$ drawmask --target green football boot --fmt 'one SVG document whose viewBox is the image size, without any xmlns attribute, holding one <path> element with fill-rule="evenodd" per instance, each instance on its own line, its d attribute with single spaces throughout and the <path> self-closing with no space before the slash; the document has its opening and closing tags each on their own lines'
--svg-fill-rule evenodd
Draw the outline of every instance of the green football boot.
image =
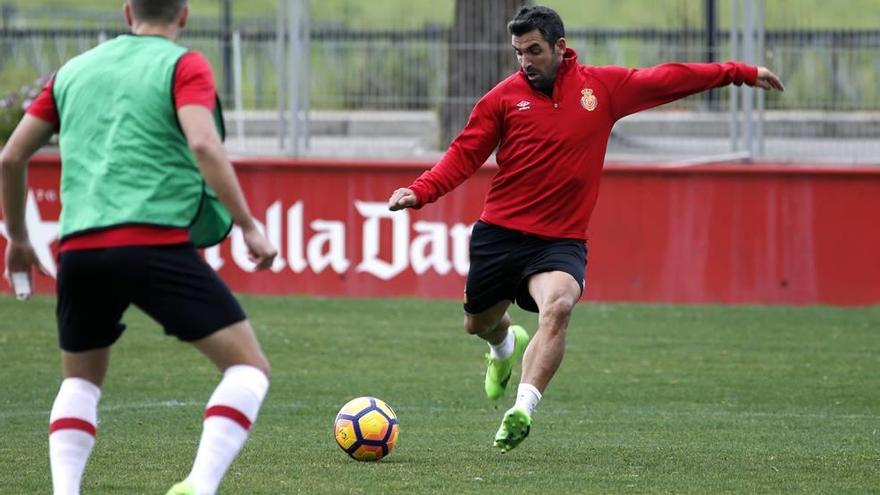
<svg viewBox="0 0 880 495">
<path fill-rule="evenodd" d="M 491 353 L 486 355 L 487 361 L 487 369 L 485 377 L 485 391 L 488 398 L 492 400 L 498 399 L 502 397 L 510 379 L 514 362 L 521 360 L 529 341 L 529 336 L 525 329 L 518 325 L 512 325 L 508 328 L 514 333 L 515 344 L 514 351 L 507 359 L 498 360 L 491 357 Z"/>
<path fill-rule="evenodd" d="M 513 407 L 506 412 L 504 416 L 500 427 L 495 436 L 494 443 L 495 447 L 501 449 L 502 453 L 506 453 L 520 444 L 528 435 L 530 431 L 531 418 L 525 410 L 519 408 Z"/>
<path fill-rule="evenodd" d="M 174 485 L 165 495 L 195 495 L 196 493 L 195 489 L 192 484 L 189 480 L 185 480 L 181 482 Z"/>
</svg>

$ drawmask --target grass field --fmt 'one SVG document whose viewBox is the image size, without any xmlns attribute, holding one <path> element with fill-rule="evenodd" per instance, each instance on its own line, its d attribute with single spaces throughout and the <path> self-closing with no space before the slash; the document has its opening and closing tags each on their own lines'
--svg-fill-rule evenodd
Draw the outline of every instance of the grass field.
<svg viewBox="0 0 880 495">
<path fill-rule="evenodd" d="M 564 365 L 535 414 L 531 437 L 512 453 L 501 455 L 490 446 L 493 433 L 511 398 L 492 405 L 482 397 L 483 345 L 461 331 L 459 303 L 410 300 L 354 300 L 293 298 L 243 298 L 273 366 L 273 383 L 253 435 L 220 490 L 227 494 L 644 493 L 880 493 L 880 309 L 612 305 L 584 304 L 575 313 Z M 98 443 L 85 475 L 84 493 L 112 494 L 161 493 L 188 472 L 199 433 L 201 410 L 219 376 L 190 347 L 176 344 L 141 314 L 132 310 L 126 319 L 130 327 L 116 348 L 100 408 Z M 48 411 L 60 380 L 51 298 L 40 298 L 25 305 L 4 296 L 0 301 L 0 493 L 48 493 L 47 428 Z M 332 421 L 337 409 L 351 397 L 370 394 L 383 398 L 396 408 L 402 425 L 399 447 L 389 458 L 372 465 L 350 460 L 332 441 Z M 533 316 L 515 311 L 514 318 L 534 329 Z"/>
</svg>

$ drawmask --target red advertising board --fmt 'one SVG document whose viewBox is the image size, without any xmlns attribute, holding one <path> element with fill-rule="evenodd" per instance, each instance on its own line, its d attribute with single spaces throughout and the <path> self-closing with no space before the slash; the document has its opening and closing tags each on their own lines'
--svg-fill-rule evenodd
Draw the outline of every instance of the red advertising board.
<svg viewBox="0 0 880 495">
<path fill-rule="evenodd" d="M 880 304 L 880 168 L 807 168 L 787 164 L 683 167 L 607 165 L 599 201 L 591 226 L 586 299 L 608 301 L 828 304 Z M 336 296 L 413 296 L 429 298 L 461 298 L 467 266 L 470 227 L 478 217 L 494 167 L 488 166 L 437 203 L 415 211 L 388 212 L 386 202 L 393 189 L 409 184 L 429 163 L 240 160 L 235 164 L 252 209 L 281 254 L 270 271 L 252 272 L 239 231 L 219 246 L 204 251 L 205 258 L 236 291 L 258 294 L 306 294 Z M 30 164 L 27 214 L 30 233 L 43 261 L 53 271 L 57 240 L 59 158 L 41 155 Z M 38 280 L 37 291 L 52 292 L 54 280 Z"/>
</svg>

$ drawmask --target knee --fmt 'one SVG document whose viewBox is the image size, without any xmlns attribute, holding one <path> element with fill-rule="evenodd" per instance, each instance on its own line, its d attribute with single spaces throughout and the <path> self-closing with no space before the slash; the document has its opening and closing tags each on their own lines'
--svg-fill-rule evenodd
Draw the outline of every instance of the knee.
<svg viewBox="0 0 880 495">
<path fill-rule="evenodd" d="M 575 305 L 577 301 L 564 297 L 556 297 L 547 302 L 541 310 L 541 317 L 555 323 L 554 326 L 558 326 L 564 329 L 567 325 Z"/>
<path fill-rule="evenodd" d="M 464 322 L 464 328 L 467 333 L 471 335 L 480 335 L 491 331 L 497 326 L 498 322 L 491 322 L 485 319 L 476 318 L 470 316 L 466 316 Z"/>
<path fill-rule="evenodd" d="M 481 322 L 469 317 L 465 317 L 464 322 L 464 331 L 470 335 L 477 335 L 483 333 L 487 330 L 486 325 Z"/>
</svg>

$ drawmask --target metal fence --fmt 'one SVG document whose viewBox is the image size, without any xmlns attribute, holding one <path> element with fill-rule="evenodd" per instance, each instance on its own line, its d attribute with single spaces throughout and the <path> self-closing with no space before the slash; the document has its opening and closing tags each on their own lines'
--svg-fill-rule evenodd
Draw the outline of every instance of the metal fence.
<svg viewBox="0 0 880 495">
<path fill-rule="evenodd" d="M 180 42 L 204 53 L 214 65 L 233 136 L 229 144 L 234 152 L 251 154 L 285 154 L 294 151 L 289 140 L 283 145 L 292 125 L 291 109 L 308 129 L 298 154 L 377 157 L 435 156 L 442 150 L 438 137 L 438 110 L 447 100 L 450 27 L 437 25 L 400 29 L 393 26 L 352 29 L 338 23 L 308 22 L 307 37 L 297 48 L 308 63 L 288 65 L 292 37 L 308 13 L 308 4 L 288 23 L 281 10 L 278 17 L 237 19 L 230 30 L 225 30 L 217 17 L 194 18 Z M 867 30 L 825 29 L 763 29 L 761 59 L 786 81 L 786 93 L 771 93 L 754 109 L 763 113 L 758 124 L 766 140 L 756 154 L 768 160 L 846 163 L 880 161 L 880 28 Z M 616 127 L 609 151 L 611 158 L 642 161 L 663 160 L 685 161 L 725 154 L 733 149 L 732 138 L 741 131 L 733 124 L 732 99 L 743 90 L 727 88 L 696 96 L 625 119 Z M 14 13 L 0 8 L 0 90 L 7 91 L 57 68 L 71 57 L 125 30 L 118 12 L 70 10 L 56 26 L 40 18 L 34 9 L 17 9 Z M 566 39 L 579 52 L 581 62 L 599 65 L 648 66 L 667 61 L 726 60 L 736 55 L 730 25 L 712 31 L 681 28 L 598 29 L 568 26 Z M 466 46 L 471 50 L 512 53 L 507 39 L 497 43 Z M 305 95 L 305 100 L 291 107 L 290 94 Z M 481 94 L 469 96 L 471 105 Z"/>
</svg>

